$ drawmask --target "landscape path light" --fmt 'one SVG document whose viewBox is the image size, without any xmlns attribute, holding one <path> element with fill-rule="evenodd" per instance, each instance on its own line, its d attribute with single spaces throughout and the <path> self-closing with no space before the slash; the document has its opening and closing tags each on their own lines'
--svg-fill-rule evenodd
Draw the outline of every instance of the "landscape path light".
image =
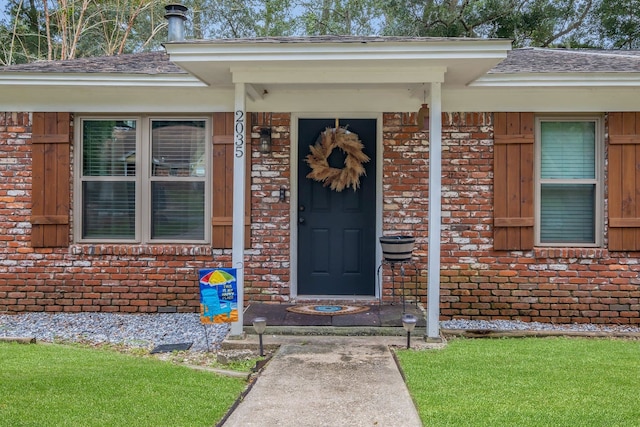
<svg viewBox="0 0 640 427">
<path fill-rule="evenodd" d="M 259 353 L 262 358 L 264 356 L 263 343 L 263 339 L 262 337 L 266 329 L 266 318 L 262 317 L 256 317 L 253 321 L 253 326 L 256 333 L 258 334 L 259 338 Z"/>
<path fill-rule="evenodd" d="M 411 333 L 415 328 L 417 322 L 417 318 L 415 315 L 411 314 L 404 314 L 402 317 L 402 323 L 404 328 L 407 332 L 407 349 L 411 348 L 410 347 L 410 337 Z"/>
</svg>

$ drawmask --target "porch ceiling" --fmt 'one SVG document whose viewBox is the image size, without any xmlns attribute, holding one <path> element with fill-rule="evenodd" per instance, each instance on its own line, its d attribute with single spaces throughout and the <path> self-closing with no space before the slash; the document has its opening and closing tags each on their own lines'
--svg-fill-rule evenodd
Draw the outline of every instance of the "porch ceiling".
<svg viewBox="0 0 640 427">
<path fill-rule="evenodd" d="M 241 83 L 260 86 L 255 91 L 256 95 L 280 89 L 333 85 L 365 88 L 369 85 L 399 86 L 411 90 L 423 83 L 440 82 L 447 86 L 462 86 L 467 85 L 483 75 L 506 57 L 512 45 L 508 40 L 373 37 L 355 38 L 324 37 L 318 38 L 246 39 L 172 42 L 164 45 L 171 61 L 210 86 L 223 87 Z"/>
</svg>

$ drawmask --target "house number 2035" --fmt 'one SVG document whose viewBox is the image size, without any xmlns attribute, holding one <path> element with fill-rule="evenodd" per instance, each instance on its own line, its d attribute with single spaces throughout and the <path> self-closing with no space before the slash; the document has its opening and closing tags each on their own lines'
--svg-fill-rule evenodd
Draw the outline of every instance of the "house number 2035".
<svg viewBox="0 0 640 427">
<path fill-rule="evenodd" d="M 235 149 L 235 157 L 240 158 L 244 156 L 245 134 L 244 111 L 238 109 L 235 113 L 236 118 L 235 121 L 235 133 L 234 137 Z"/>
</svg>

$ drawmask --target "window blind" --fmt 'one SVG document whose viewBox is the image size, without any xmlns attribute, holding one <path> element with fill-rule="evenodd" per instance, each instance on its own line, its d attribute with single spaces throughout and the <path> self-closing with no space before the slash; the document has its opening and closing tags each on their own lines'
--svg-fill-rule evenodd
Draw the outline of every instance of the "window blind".
<svg viewBox="0 0 640 427">
<path fill-rule="evenodd" d="M 567 242 L 578 243 L 593 243 L 595 239 L 594 231 L 595 227 L 595 184 L 579 185 L 543 184 L 541 190 L 541 217 L 540 222 L 542 243 L 563 243 Z"/>
<path fill-rule="evenodd" d="M 82 161 L 82 238 L 93 239 L 135 239 L 136 201 L 135 183 L 136 169 L 136 121 L 99 120 L 83 120 Z"/>
<path fill-rule="evenodd" d="M 541 179 L 595 179 L 595 123 L 591 122 L 541 122 L 541 139 L 542 143 L 541 152 Z"/>
<path fill-rule="evenodd" d="M 206 122 L 202 120 L 176 120 L 166 121 L 152 120 L 151 165 L 152 176 L 151 187 L 152 204 L 151 213 L 151 238 L 173 240 L 203 240 L 205 236 L 205 174 Z"/>
<path fill-rule="evenodd" d="M 595 244 L 596 198 L 596 125 L 594 121 L 549 121 L 541 122 L 540 189 L 540 243 L 557 244 Z"/>
</svg>

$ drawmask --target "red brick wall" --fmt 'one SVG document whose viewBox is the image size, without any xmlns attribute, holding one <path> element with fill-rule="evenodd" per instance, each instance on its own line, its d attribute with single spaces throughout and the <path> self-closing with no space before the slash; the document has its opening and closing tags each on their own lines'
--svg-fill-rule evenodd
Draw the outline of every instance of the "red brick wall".
<svg viewBox="0 0 640 427">
<path fill-rule="evenodd" d="M 289 203 L 290 189 L 290 114 L 262 113 L 254 113 L 252 117 L 253 129 L 253 136 L 258 137 L 260 128 L 269 126 L 272 131 L 272 150 L 270 154 L 253 153 L 252 180 L 252 248 L 248 253 L 245 277 L 245 295 L 248 300 L 258 302 L 290 302 L 290 207 Z M 285 200 L 280 200 L 280 189 L 285 189 Z M 258 144 L 256 139 L 254 146 Z"/>
<path fill-rule="evenodd" d="M 31 311 L 64 312 L 96 311 L 111 312 L 192 312 L 198 310 L 198 270 L 202 268 L 231 267 L 231 250 L 214 250 L 207 245 L 170 245 L 74 244 L 67 248 L 35 249 L 30 246 L 31 184 L 31 119 L 29 113 L 0 113 L 0 313 Z M 273 115 L 254 115 L 254 132 L 252 136 L 252 213 L 252 247 L 249 251 L 245 274 L 247 298 L 256 301 L 287 301 L 289 297 L 289 228 L 288 224 L 289 136 L 290 114 Z M 273 127 L 273 153 L 265 156 L 257 152 L 259 127 L 266 124 Z M 279 190 L 283 185 L 287 191 L 287 201 L 279 202 Z"/>
<path fill-rule="evenodd" d="M 493 158 L 491 114 L 443 114 L 443 212 L 441 309 L 443 318 L 460 317 L 479 319 L 500 318 L 551 322 L 640 323 L 640 289 L 638 253 L 609 252 L 605 249 L 538 249 L 527 252 L 495 252 L 492 248 L 492 170 Z M 56 249 L 32 249 L 30 245 L 31 172 L 30 153 L 30 116 L 23 113 L 0 113 L 0 312 L 43 311 L 119 311 L 123 312 L 196 311 L 198 304 L 197 272 L 200 268 L 231 265 L 230 251 L 214 250 L 205 245 L 77 245 Z M 245 274 L 245 296 L 250 301 L 290 302 L 290 228 L 289 224 L 290 146 L 290 114 L 252 114 L 252 248 L 248 250 Z M 424 302 L 426 297 L 429 135 L 418 131 L 413 114 L 386 113 L 383 125 L 383 232 L 414 234 L 418 239 L 414 266 L 407 266 L 406 288 Z M 270 125 L 273 136 L 272 154 L 263 155 L 257 151 L 258 128 Z M 383 269 L 383 301 L 391 302 L 393 282 L 388 266 Z M 286 201 L 279 199 L 281 187 L 286 190 Z"/>
<path fill-rule="evenodd" d="M 443 318 L 508 319 L 561 323 L 585 323 L 640 324 L 640 253 L 610 252 L 606 249 L 536 249 L 532 251 L 493 251 L 492 171 L 493 155 L 491 114 L 443 114 L 443 201 L 443 218 L 441 292 L 441 311 Z M 414 118 L 406 114 L 386 114 L 385 118 L 384 205 L 384 232 L 401 231 L 419 236 L 415 259 L 418 273 L 419 294 L 424 294 L 427 261 L 428 135 L 415 133 Z M 412 276 L 407 283 L 408 288 L 417 280 Z M 384 291 L 389 299 L 390 290 Z M 390 280 L 388 269 L 386 281 Z"/>
<path fill-rule="evenodd" d="M 382 271 L 382 298 L 384 302 L 400 302 L 402 279 L 408 299 L 413 299 L 415 295 L 421 300 L 426 300 L 426 254 L 428 230 L 428 183 L 429 179 L 428 158 L 428 133 L 418 131 L 415 114 L 399 113 L 385 113 L 383 119 L 383 235 L 413 235 L 416 239 L 416 248 L 414 252 L 416 263 L 405 265 L 404 279 L 399 267 L 392 273 L 390 266 L 384 265 Z"/>
</svg>

